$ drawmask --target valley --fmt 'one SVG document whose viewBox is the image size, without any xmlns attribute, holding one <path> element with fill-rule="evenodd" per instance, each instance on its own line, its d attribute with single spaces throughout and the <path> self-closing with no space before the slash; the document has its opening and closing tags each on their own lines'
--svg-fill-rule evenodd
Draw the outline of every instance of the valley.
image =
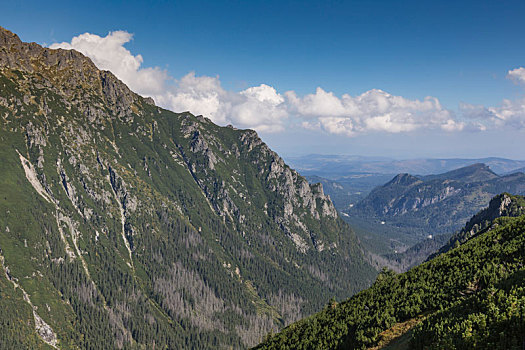
<svg viewBox="0 0 525 350">
<path fill-rule="evenodd" d="M 255 130 L 219 125 L 206 116 L 161 108 L 153 98 L 140 96 L 109 70 L 99 69 L 92 59 L 80 52 L 25 42 L 11 31 L 0 27 L 0 349 L 381 349 L 474 348 L 482 344 L 496 348 L 515 348 L 524 343 L 525 284 L 523 268 L 525 261 L 525 161 L 502 158 L 397 160 L 385 157 L 307 155 L 282 159 Z"/>
<path fill-rule="evenodd" d="M 525 237 L 524 197 L 504 195 L 494 198 L 490 208 L 473 217 L 463 232 L 467 232 L 471 226 L 481 228 L 453 248 L 412 269 L 405 273 L 399 274 L 384 268 L 372 287 L 345 301 L 328 303 L 321 312 L 285 328 L 281 333 L 270 336 L 256 349 L 285 349 L 308 348 L 342 349 L 389 348 L 413 349 L 470 348 L 482 347 L 504 349 L 519 348 L 525 339 L 523 335 L 523 312 L 525 308 L 523 261 L 523 241 Z"/>
<path fill-rule="evenodd" d="M 341 214 L 342 218 L 352 226 L 378 266 L 387 266 L 399 272 L 404 271 L 422 262 L 446 243 L 450 237 L 466 223 L 472 215 L 488 205 L 491 198 L 503 192 L 525 195 L 525 175 L 519 168 L 504 175 L 497 175 L 487 164 L 475 163 L 470 165 L 439 174 L 413 175 L 404 173 L 393 176 L 383 184 L 374 184 L 389 175 L 361 175 L 370 180 L 365 185 L 353 175 L 352 182 L 348 177 L 344 177 L 348 182 L 333 181 L 313 175 L 306 177 L 310 182 L 322 182 L 327 194 L 334 198 L 334 204 Z M 519 161 L 501 160 L 488 160 L 500 171 L 520 164 Z M 410 164 L 416 169 L 425 165 L 438 163 L 431 160 L 393 163 Z M 439 160 L 441 165 L 448 164 L 468 163 L 470 160 Z M 307 167 L 314 168 L 315 158 L 312 164 L 306 161 L 299 168 Z M 358 166 L 349 161 L 346 167 Z M 469 162 L 478 161 L 474 159 Z"/>
</svg>

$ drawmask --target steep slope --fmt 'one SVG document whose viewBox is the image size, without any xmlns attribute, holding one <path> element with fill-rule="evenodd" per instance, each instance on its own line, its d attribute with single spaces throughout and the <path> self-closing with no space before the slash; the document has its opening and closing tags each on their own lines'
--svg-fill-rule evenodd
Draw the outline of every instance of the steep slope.
<svg viewBox="0 0 525 350">
<path fill-rule="evenodd" d="M 405 273 L 397 275 L 387 269 L 382 272 L 372 287 L 341 303 L 330 301 L 322 312 L 291 325 L 278 334 L 270 336 L 257 349 L 375 349 L 393 347 L 405 349 L 453 349 L 457 348 L 520 349 L 525 341 L 523 316 L 525 309 L 525 216 L 496 218 L 498 225 L 491 225 L 463 244 Z"/>
<path fill-rule="evenodd" d="M 525 198 L 522 196 L 517 196 L 506 193 L 503 193 L 495 197 L 490 201 L 489 206 L 478 213 L 471 218 L 463 229 L 455 233 L 446 244 L 441 247 L 431 258 L 439 254 L 444 253 L 465 242 L 481 232 L 485 231 L 499 225 L 499 221 L 497 219 L 501 217 L 517 217 L 525 215 Z"/>
<path fill-rule="evenodd" d="M 383 184 L 391 179 L 392 175 L 361 173 L 351 173 L 338 177 L 331 179 L 325 178 L 315 175 L 306 176 L 307 180 L 312 184 L 321 183 L 326 194 L 329 195 L 337 210 L 342 211 L 346 210 L 350 208 L 365 197 L 372 190 L 376 187 Z"/>
<path fill-rule="evenodd" d="M 185 113 L 178 114 L 156 107 L 152 100 L 134 94 L 110 72 L 98 70 L 88 58 L 75 51 L 49 49 L 21 42 L 16 35 L 0 27 L 0 227 L 1 296 L 0 337 L 10 348 L 207 348 L 246 347 L 257 343 L 263 334 L 318 310 L 329 296 L 346 297 L 367 286 L 375 272 L 366 262 L 353 231 L 342 221 L 320 185 L 311 185 L 260 140 L 255 131 L 218 127 L 206 118 Z"/>
<path fill-rule="evenodd" d="M 462 227 L 469 218 L 488 204 L 491 198 L 500 193 L 505 192 L 520 194 L 525 194 L 525 174 L 519 173 L 504 176 L 500 176 L 492 172 L 485 164 L 476 164 L 438 175 L 427 176 L 419 178 L 406 174 L 400 174 L 388 183 L 375 189 L 365 198 L 348 211 L 349 216 L 366 217 L 376 221 L 383 221 L 389 225 L 417 235 L 435 235 L 454 231 Z"/>
</svg>

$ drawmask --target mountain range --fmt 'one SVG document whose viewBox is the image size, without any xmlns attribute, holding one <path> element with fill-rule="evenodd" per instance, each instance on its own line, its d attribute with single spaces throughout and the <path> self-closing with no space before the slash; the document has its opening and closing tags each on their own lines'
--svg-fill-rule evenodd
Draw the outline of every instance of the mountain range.
<svg viewBox="0 0 525 350">
<path fill-rule="evenodd" d="M 59 349 L 244 348 L 257 344 L 265 334 L 321 309 L 329 297 L 346 298 L 371 284 L 376 274 L 354 232 L 341 218 L 321 185 L 311 185 L 263 142 L 254 131 L 215 126 L 209 119 L 189 113 L 176 113 L 157 107 L 152 99 L 135 94 L 109 71 L 100 71 L 90 59 L 73 50 L 54 50 L 21 41 L 16 35 L 0 27 L 0 342 L 3 348 Z"/>
<path fill-rule="evenodd" d="M 500 175 L 508 174 L 522 170 L 525 166 L 525 160 L 516 160 L 494 157 L 471 159 L 454 158 L 416 159 L 397 160 L 384 157 L 372 157 L 345 155 L 325 155 L 311 154 L 302 156 L 286 157 L 290 165 L 305 175 L 315 175 L 335 180 L 345 177 L 351 174 L 367 174 L 370 176 L 376 174 L 381 174 L 394 175 L 400 173 L 407 173 L 421 175 L 421 176 L 448 172 L 455 169 L 479 163 L 483 163 L 490 167 L 493 171 Z"/>
<path fill-rule="evenodd" d="M 416 176 L 405 173 L 397 175 L 389 182 L 372 190 L 369 195 L 346 212 L 351 216 L 364 217 L 422 236 L 451 233 L 461 228 L 471 216 L 489 204 L 490 199 L 496 195 L 505 192 L 516 194 L 525 194 L 525 174 L 520 172 L 502 176 L 496 174 L 485 164 L 478 163 L 438 175 Z"/>
<path fill-rule="evenodd" d="M 263 349 L 386 348 L 470 348 L 482 345 L 495 348 L 519 348 L 524 344 L 525 280 L 523 271 L 525 238 L 525 198 L 512 194 L 525 194 L 525 173 L 513 171 L 524 166 L 525 162 L 494 158 L 478 161 L 459 159 L 399 161 L 342 156 L 312 156 L 292 161 L 308 178 L 303 177 L 261 140 L 255 131 L 218 126 L 206 117 L 159 108 L 151 98 L 139 96 L 109 71 L 99 70 L 91 60 L 75 50 L 51 49 L 19 40 L 18 36 L 0 26 L 0 302 L 0 348 L 13 349 L 230 349 L 259 348 Z M 419 265 L 400 275 L 382 265 L 402 270 Z M 355 231 L 347 222 L 356 223 Z"/>
</svg>

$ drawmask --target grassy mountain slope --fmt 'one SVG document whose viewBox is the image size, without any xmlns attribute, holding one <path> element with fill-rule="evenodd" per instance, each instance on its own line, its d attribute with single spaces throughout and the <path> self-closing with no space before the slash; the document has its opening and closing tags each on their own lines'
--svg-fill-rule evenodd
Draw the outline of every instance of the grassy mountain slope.
<svg viewBox="0 0 525 350">
<path fill-rule="evenodd" d="M 479 233 L 499 224 L 497 219 L 501 217 L 517 217 L 525 214 L 525 198 L 521 196 L 516 196 L 506 193 L 502 193 L 491 200 L 488 207 L 482 210 L 471 218 L 463 229 L 457 232 L 450 238 L 448 242 L 441 247 L 433 256 L 446 252 L 470 239 Z"/>
<path fill-rule="evenodd" d="M 384 348 L 395 345 L 405 349 L 446 349 L 462 348 L 519 349 L 524 342 L 525 284 L 524 274 L 525 252 L 525 216 L 515 217 L 499 217 L 497 225 L 489 227 L 461 245 L 403 274 L 396 274 L 387 270 L 382 272 L 372 287 L 341 303 L 332 301 L 319 313 L 289 326 L 280 333 L 269 337 L 258 349 L 351 349 Z"/>
<path fill-rule="evenodd" d="M 110 72 L 98 70 L 90 60 L 76 51 L 45 49 L 36 44 L 22 43 L 17 36 L 0 27 L 0 287 L 0 339 L 8 339 L 12 348 L 229 348 L 243 348 L 259 342 L 262 335 L 320 309 L 325 300 L 332 296 L 347 297 L 368 285 L 375 272 L 366 261 L 353 231 L 342 221 L 320 185 L 311 185 L 260 140 L 254 131 L 220 127 L 205 118 L 170 112 L 133 93 Z"/>
</svg>

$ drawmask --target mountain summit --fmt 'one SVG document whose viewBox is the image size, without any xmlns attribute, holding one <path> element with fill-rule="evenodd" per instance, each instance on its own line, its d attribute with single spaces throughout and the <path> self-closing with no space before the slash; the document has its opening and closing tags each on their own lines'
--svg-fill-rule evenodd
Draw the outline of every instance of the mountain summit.
<svg viewBox="0 0 525 350">
<path fill-rule="evenodd" d="M 215 126 L 209 119 L 187 113 L 174 113 L 155 106 L 152 100 L 135 94 L 110 72 L 98 70 L 90 59 L 75 51 L 46 49 L 34 43 L 22 43 L 16 35 L 0 27 L 0 253 L 0 343 L 8 348 L 133 348 L 244 348 L 258 343 L 263 335 L 320 309 L 329 297 L 347 297 L 368 285 L 376 272 L 367 262 L 353 231 L 342 221 L 320 185 L 310 185 L 265 144 L 254 131 Z"/>
<path fill-rule="evenodd" d="M 481 163 L 477 163 L 475 164 L 453 170 L 442 174 L 425 176 L 424 180 L 446 179 L 450 180 L 461 181 L 466 183 L 470 183 L 484 181 L 489 181 L 493 179 L 500 177 L 490 169 L 490 167 L 485 164 Z"/>
</svg>

